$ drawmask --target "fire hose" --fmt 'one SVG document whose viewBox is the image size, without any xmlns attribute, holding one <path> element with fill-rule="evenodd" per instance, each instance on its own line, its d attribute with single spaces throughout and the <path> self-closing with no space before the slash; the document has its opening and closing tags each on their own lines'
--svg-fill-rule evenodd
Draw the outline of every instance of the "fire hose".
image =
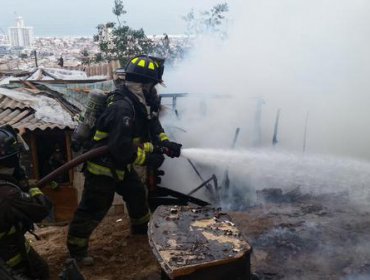
<svg viewBox="0 0 370 280">
<path fill-rule="evenodd" d="M 41 179 L 38 183 L 38 187 L 43 187 L 54 179 L 68 170 L 74 167 L 91 159 L 108 154 L 108 146 L 106 145 L 101 147 L 93 149 L 75 158 L 61 166 L 56 169 Z M 164 147 L 156 147 L 157 151 L 163 154 L 167 154 L 169 150 Z"/>
<path fill-rule="evenodd" d="M 200 206 L 204 206 L 209 205 L 209 203 L 200 199 L 184 194 L 180 192 L 163 187 L 158 187 L 156 180 L 157 175 L 164 175 L 159 173 L 155 174 L 155 170 L 148 169 L 148 174 L 147 183 L 149 183 L 148 187 L 149 191 L 152 195 L 152 200 L 155 201 L 157 196 L 157 200 L 164 204 L 166 202 L 161 200 L 163 196 L 170 196 L 175 197 L 177 204 L 186 205 L 190 202 Z M 50 182 L 55 178 L 70 169 L 78 165 L 96 157 L 103 156 L 109 153 L 108 146 L 103 146 L 98 148 L 91 150 L 77 157 L 61 166 L 50 173 L 46 176 L 41 179 L 38 183 L 38 187 L 42 188 L 43 187 Z M 156 151 L 166 155 L 169 152 L 167 148 L 163 147 L 156 147 Z M 173 200 L 169 200 L 173 204 Z"/>
<path fill-rule="evenodd" d="M 59 167 L 41 179 L 38 183 L 38 187 L 43 187 L 54 179 L 68 170 L 80 164 L 96 157 L 102 156 L 107 154 L 108 152 L 108 146 L 103 146 L 89 151 L 76 157 L 70 161 Z"/>
</svg>

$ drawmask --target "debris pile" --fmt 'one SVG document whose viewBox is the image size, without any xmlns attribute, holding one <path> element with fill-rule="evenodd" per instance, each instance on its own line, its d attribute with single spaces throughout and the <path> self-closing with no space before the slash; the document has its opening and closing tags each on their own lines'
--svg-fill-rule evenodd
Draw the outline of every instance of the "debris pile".
<svg viewBox="0 0 370 280">
<path fill-rule="evenodd" d="M 242 253 L 232 249 L 247 248 L 231 246 L 232 243 L 226 243 L 227 254 L 221 250 L 216 253 L 211 246 L 216 245 L 216 241 L 210 240 L 210 236 L 238 239 L 239 234 L 248 238 L 248 244 L 253 245 L 253 252 L 250 257 L 252 270 L 260 276 L 260 280 L 297 279 L 324 279 L 329 280 L 370 279 L 370 234 L 369 207 L 363 208 L 352 204 L 346 193 L 319 195 L 301 194 L 298 189 L 293 193 L 286 193 L 275 190 L 267 190 L 263 191 L 270 201 L 261 200 L 259 204 L 243 212 L 228 213 L 232 219 L 232 223 L 226 214 L 216 209 L 212 212 L 203 212 L 202 208 L 195 208 L 188 212 L 188 227 L 176 229 L 173 225 L 179 224 L 180 219 L 179 212 L 184 206 L 168 206 L 167 214 L 157 218 L 153 217 L 150 230 L 158 233 L 158 248 L 162 249 L 161 254 L 168 251 L 167 262 L 174 271 L 183 267 L 190 267 L 194 264 L 212 260 L 229 254 L 236 256 Z M 120 215 L 106 217 L 93 234 L 90 244 L 90 251 L 96 262 L 95 267 L 80 267 L 87 280 L 107 280 L 120 279 L 157 280 L 161 279 L 161 268 L 151 249 L 146 236 L 130 236 L 128 217 Z M 62 269 L 62 265 L 67 257 L 67 252 L 65 243 L 67 227 L 48 227 L 37 230 L 42 240 L 32 242 L 34 247 L 48 261 L 54 280 Z M 186 243 L 182 241 L 192 237 L 185 236 L 189 231 L 190 225 L 194 233 L 208 232 L 205 234 L 194 234 L 192 242 Z M 276 201 L 269 192 L 281 194 Z M 176 230 L 179 236 L 170 236 Z M 234 222 L 240 232 L 235 232 Z"/>
<path fill-rule="evenodd" d="M 298 188 L 293 192 L 285 193 L 277 189 L 264 189 L 259 195 L 263 202 L 243 213 L 232 213 L 233 220 L 237 223 L 252 245 L 254 253 L 251 260 L 252 264 L 252 270 L 257 272 L 261 279 L 343 279 L 370 279 L 369 261 L 370 257 L 370 236 L 369 207 L 354 205 L 346 193 L 313 195 L 300 193 Z M 279 194 L 275 196 L 270 194 Z"/>
</svg>

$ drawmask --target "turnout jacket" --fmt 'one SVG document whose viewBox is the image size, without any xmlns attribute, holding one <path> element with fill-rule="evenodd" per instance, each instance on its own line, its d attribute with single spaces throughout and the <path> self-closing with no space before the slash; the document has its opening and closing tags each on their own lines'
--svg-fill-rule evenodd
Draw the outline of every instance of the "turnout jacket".
<svg viewBox="0 0 370 280">
<path fill-rule="evenodd" d="M 109 155 L 94 159 L 87 163 L 87 170 L 91 173 L 98 175 L 104 175 L 112 177 L 118 177 L 119 180 L 123 180 L 124 173 L 129 164 L 145 165 L 145 155 L 153 150 L 153 146 L 148 144 L 168 140 L 168 138 L 163 129 L 157 117 L 151 117 L 148 113 L 146 106 L 140 102 L 138 98 L 124 86 L 112 92 L 108 99 L 108 103 L 106 109 L 99 118 L 96 125 L 96 131 L 93 140 L 92 148 L 96 148 L 104 145 L 108 145 Z"/>
<path fill-rule="evenodd" d="M 27 192 L 22 191 L 17 181 L 12 177 L 0 175 L 0 257 L 9 267 L 13 268 L 26 261 L 30 246 L 23 235 L 28 231 L 33 229 L 33 223 L 39 222 L 48 215 L 49 211 L 48 205 L 48 201 L 43 194 L 38 188 L 32 188 Z"/>
</svg>

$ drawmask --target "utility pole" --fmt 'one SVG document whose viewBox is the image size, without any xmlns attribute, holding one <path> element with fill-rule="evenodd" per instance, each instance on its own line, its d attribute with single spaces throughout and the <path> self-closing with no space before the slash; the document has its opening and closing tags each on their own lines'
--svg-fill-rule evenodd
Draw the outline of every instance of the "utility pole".
<svg viewBox="0 0 370 280">
<path fill-rule="evenodd" d="M 35 65 L 37 69 L 38 67 L 37 53 L 36 50 L 32 51 L 34 52 L 35 61 Z"/>
</svg>

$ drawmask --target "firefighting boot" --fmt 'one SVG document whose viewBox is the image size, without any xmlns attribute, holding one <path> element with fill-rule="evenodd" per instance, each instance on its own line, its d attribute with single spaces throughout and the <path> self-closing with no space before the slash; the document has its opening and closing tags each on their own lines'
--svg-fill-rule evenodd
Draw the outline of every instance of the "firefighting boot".
<svg viewBox="0 0 370 280">
<path fill-rule="evenodd" d="M 94 261 L 93 257 L 89 256 L 84 256 L 86 257 L 81 257 L 76 259 L 77 263 L 84 266 L 92 266 L 94 265 Z"/>
<path fill-rule="evenodd" d="M 60 280 L 72 280 L 70 279 L 77 280 L 85 280 L 84 276 L 81 273 L 77 263 L 75 259 L 71 258 L 68 258 L 65 263 L 63 268 L 62 272 L 58 275 Z"/>
<path fill-rule="evenodd" d="M 71 258 L 76 260 L 77 264 L 83 266 L 92 266 L 94 265 L 94 261 L 93 257 L 90 256 L 86 254 L 87 255 L 71 255 Z"/>
</svg>

